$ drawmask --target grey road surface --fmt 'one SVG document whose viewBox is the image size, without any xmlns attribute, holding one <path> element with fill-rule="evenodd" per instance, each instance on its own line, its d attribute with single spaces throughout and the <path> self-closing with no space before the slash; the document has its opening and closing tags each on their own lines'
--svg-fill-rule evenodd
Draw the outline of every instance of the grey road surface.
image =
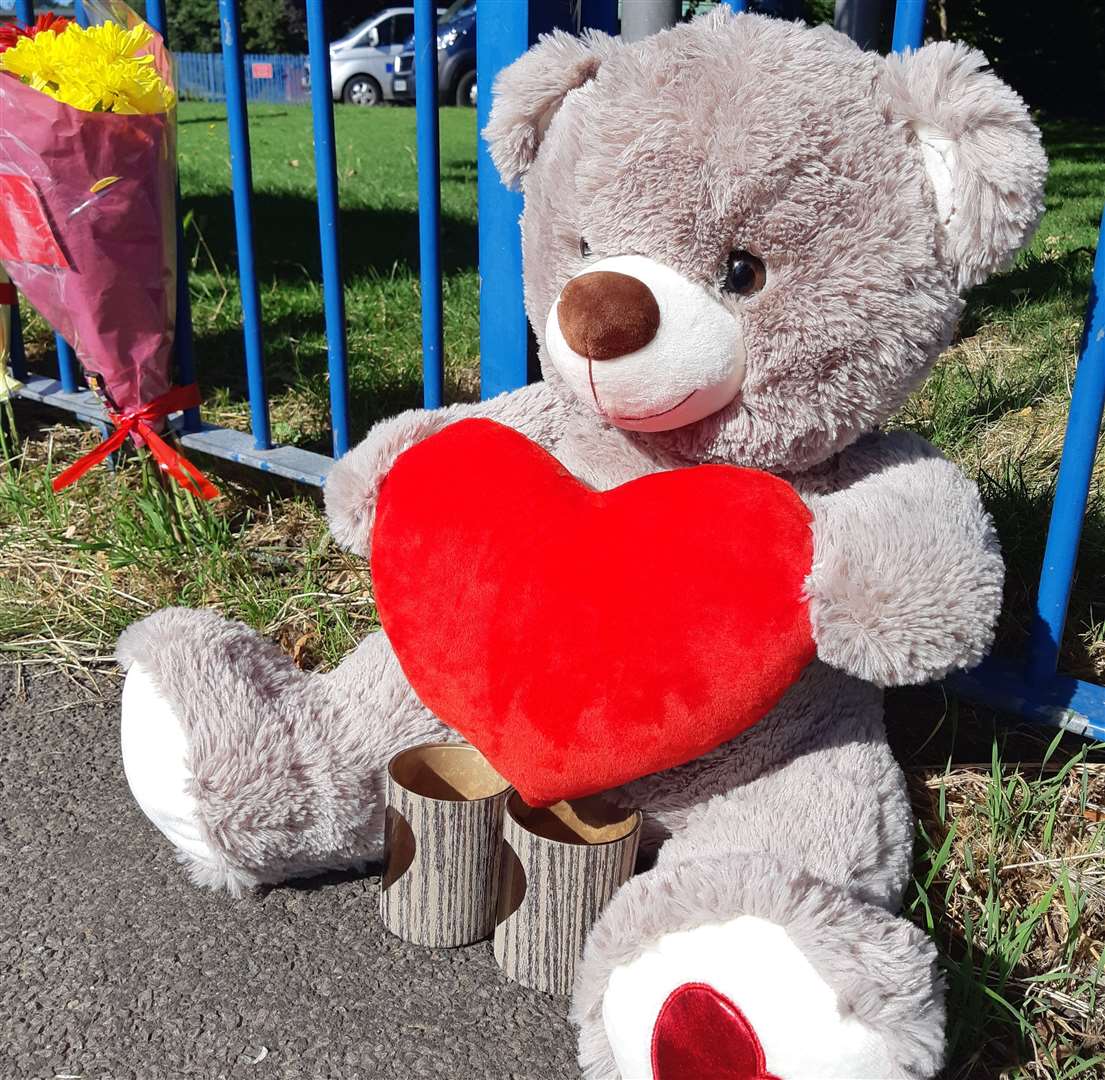
<svg viewBox="0 0 1105 1080">
<path fill-rule="evenodd" d="M 459 950 L 427 950 L 405 944 L 384 931 L 377 913 L 378 875 L 297 883 L 240 901 L 191 887 L 166 844 L 131 802 L 117 753 L 118 683 L 104 679 L 98 701 L 62 673 L 0 665 L 0 1080 L 75 1078 L 107 1080 L 382 1078 L 577 1078 L 566 1002 L 517 987 L 499 974 L 488 942 Z"/>
</svg>

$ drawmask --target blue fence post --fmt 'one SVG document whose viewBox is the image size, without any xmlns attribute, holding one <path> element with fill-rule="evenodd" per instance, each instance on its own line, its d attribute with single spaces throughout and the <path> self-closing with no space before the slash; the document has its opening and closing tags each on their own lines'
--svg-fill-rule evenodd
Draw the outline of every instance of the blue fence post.
<svg viewBox="0 0 1105 1080">
<path fill-rule="evenodd" d="M 79 388 L 76 359 L 71 347 L 60 334 L 55 334 L 60 380 L 63 391 L 74 392 Z M 16 19 L 27 27 L 33 23 L 35 18 L 33 0 L 16 0 Z M 75 14 L 79 23 L 84 26 L 87 22 L 80 0 L 75 0 Z"/>
<path fill-rule="evenodd" d="M 174 353 L 176 368 L 176 378 L 179 385 L 188 386 L 196 381 L 194 362 L 194 343 L 188 272 L 182 221 L 182 204 L 178 179 L 176 187 L 177 227 L 177 253 L 176 258 L 177 282 L 176 325 L 174 340 Z M 161 36 L 168 48 L 168 32 L 164 0 L 147 0 L 146 11 L 147 21 Z M 184 411 L 183 418 L 183 427 L 186 432 L 194 432 L 201 429 L 200 410 L 196 407 Z"/>
<path fill-rule="evenodd" d="M 348 374 L 345 309 L 340 257 L 340 221 L 331 77 L 324 0 L 307 0 L 307 14 L 314 144 L 326 330 L 328 349 L 329 382 L 334 456 L 340 458 L 349 448 Z"/>
<path fill-rule="evenodd" d="M 520 193 L 510 191 L 501 183 L 483 136 L 479 136 L 477 157 L 481 367 L 481 395 L 485 399 L 525 385 L 528 379 L 529 330 L 524 308 L 520 222 L 523 203 Z M 525 52 L 538 36 L 559 26 L 573 27 L 571 0 L 512 0 L 508 3 L 477 4 L 477 120 L 480 133 L 486 126 L 491 110 L 492 87 L 497 73 Z"/>
<path fill-rule="evenodd" d="M 618 0 L 581 0 L 580 19 L 581 29 L 590 28 L 602 31 L 612 35 L 618 35 L 619 28 Z"/>
<path fill-rule="evenodd" d="M 907 49 L 919 49 L 923 43 L 925 8 L 925 0 L 896 0 L 895 14 L 892 41 L 892 52 L 901 52 Z"/>
<path fill-rule="evenodd" d="M 163 39 L 168 43 L 166 14 L 163 0 L 146 0 L 146 20 Z"/>
<path fill-rule="evenodd" d="M 1103 212 L 1081 345 L 1051 515 L 1028 654 L 1028 677 L 1035 683 L 1052 678 L 1056 669 L 1067 613 L 1105 402 L 1105 216 Z"/>
<path fill-rule="evenodd" d="M 415 0 L 415 60 L 420 266 L 423 360 L 423 402 L 425 408 L 439 408 L 444 402 L 444 371 L 440 242 L 440 169 L 438 79 L 435 0 Z"/>
<path fill-rule="evenodd" d="M 272 446 L 263 356 L 260 297 L 255 267 L 252 208 L 252 175 L 244 81 L 243 56 L 240 35 L 240 14 L 238 0 L 219 0 L 222 50 L 225 81 L 232 175 L 233 199 L 243 318 L 243 328 L 253 436 L 256 449 L 267 450 Z"/>
<path fill-rule="evenodd" d="M 481 395 L 485 399 L 525 385 L 528 371 L 528 325 L 524 308 L 521 243 L 518 221 L 523 207 L 521 194 L 507 190 L 500 181 L 486 143 L 480 134 L 477 159 L 480 298 Z M 529 0 L 520 0 L 504 5 L 477 4 L 477 123 L 481 134 L 490 115 L 492 84 L 497 73 L 529 48 Z"/>
</svg>

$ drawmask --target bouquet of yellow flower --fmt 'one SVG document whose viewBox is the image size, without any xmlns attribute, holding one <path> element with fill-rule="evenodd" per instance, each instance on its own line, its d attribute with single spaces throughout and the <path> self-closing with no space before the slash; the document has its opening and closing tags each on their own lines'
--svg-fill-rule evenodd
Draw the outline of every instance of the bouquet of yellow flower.
<svg viewBox="0 0 1105 1080">
<path fill-rule="evenodd" d="M 171 353 L 176 313 L 175 93 L 169 56 L 160 37 L 120 0 L 84 0 L 90 23 L 88 27 L 47 16 L 29 28 L 0 36 L 0 261 L 25 297 L 73 347 L 91 385 L 100 396 L 117 430 L 99 449 L 56 478 L 59 491 L 130 438 L 151 450 L 163 469 L 194 493 L 210 499 L 218 492 L 159 435 L 169 414 L 199 404 L 198 387 L 172 387 Z"/>
</svg>

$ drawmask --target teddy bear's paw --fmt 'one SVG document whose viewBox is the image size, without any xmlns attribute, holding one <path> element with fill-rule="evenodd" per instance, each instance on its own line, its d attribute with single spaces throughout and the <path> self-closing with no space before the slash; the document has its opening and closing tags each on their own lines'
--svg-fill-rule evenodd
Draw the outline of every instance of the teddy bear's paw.
<svg viewBox="0 0 1105 1080">
<path fill-rule="evenodd" d="M 728 921 L 667 934 L 636 958 L 612 971 L 602 1003 L 602 1021 L 622 1080 L 689 1080 L 694 1077 L 740 1080 L 788 1080 L 888 1078 L 903 1075 L 881 1036 L 840 1006 L 837 996 L 781 926 L 762 918 L 744 915 Z"/>
<path fill-rule="evenodd" d="M 196 800 L 190 791 L 192 775 L 188 762 L 188 741 L 182 724 L 173 706 L 156 686 L 149 673 L 135 662 L 127 674 L 122 695 L 121 724 L 121 745 L 124 770 L 134 798 L 149 819 L 181 853 L 199 862 L 214 863 L 215 855 L 200 831 Z"/>
</svg>

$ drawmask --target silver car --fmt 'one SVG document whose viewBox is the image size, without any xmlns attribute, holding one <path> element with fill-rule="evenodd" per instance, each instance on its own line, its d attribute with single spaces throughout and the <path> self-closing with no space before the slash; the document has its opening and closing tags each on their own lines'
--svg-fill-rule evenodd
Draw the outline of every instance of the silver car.
<svg viewBox="0 0 1105 1080">
<path fill-rule="evenodd" d="M 334 100 L 359 105 L 376 105 L 392 98 L 390 70 L 393 58 L 401 52 L 404 44 L 414 33 L 413 7 L 392 7 L 382 11 L 363 22 L 348 34 L 330 44 L 332 94 Z"/>
</svg>

